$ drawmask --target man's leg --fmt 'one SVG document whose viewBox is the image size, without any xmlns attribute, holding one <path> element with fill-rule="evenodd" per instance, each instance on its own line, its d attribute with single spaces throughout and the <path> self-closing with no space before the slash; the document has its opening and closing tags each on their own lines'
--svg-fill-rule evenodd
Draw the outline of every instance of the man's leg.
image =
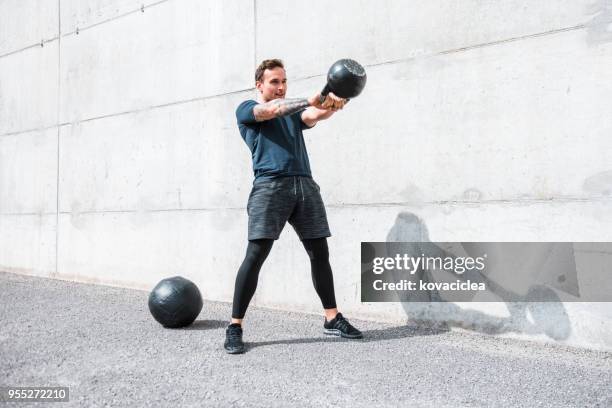
<svg viewBox="0 0 612 408">
<path fill-rule="evenodd" d="M 302 242 L 309 256 L 311 263 L 311 270 L 312 278 L 315 289 L 321 300 L 325 311 L 324 334 L 339 336 L 352 339 L 362 338 L 362 333 L 348 322 L 338 311 L 336 306 L 333 279 L 331 267 L 329 261 L 329 254 L 327 242 L 327 238 L 302 239 Z"/>
<path fill-rule="evenodd" d="M 247 205 L 249 242 L 246 255 L 237 275 L 233 300 L 232 323 L 240 324 L 256 289 L 260 268 L 270 252 L 274 240 L 278 238 L 283 229 L 285 224 L 295 205 L 296 197 L 293 193 L 293 184 L 291 178 L 280 178 L 268 180 L 256 180 L 251 191 Z"/>
<path fill-rule="evenodd" d="M 362 333 L 348 322 L 336 308 L 333 277 L 329 259 L 329 252 L 326 238 L 331 236 L 325 208 L 318 185 L 311 177 L 296 177 L 296 181 L 299 182 L 299 194 L 295 209 L 289 217 L 289 221 L 302 241 L 311 261 L 311 271 L 314 287 L 321 300 L 325 312 L 324 333 L 353 339 L 362 338 Z"/>
<path fill-rule="evenodd" d="M 241 324 L 243 318 L 256 289 L 260 270 L 272 247 L 274 239 L 258 239 L 250 241 L 247 248 L 246 255 L 239 269 L 236 277 L 234 294 L 233 298 L 232 323 L 236 323 Z"/>
<path fill-rule="evenodd" d="M 329 261 L 329 252 L 327 243 L 327 239 L 324 237 L 313 239 L 304 239 L 302 242 L 310 259 L 311 267 L 311 274 L 314 287 L 322 303 L 327 320 L 333 319 L 338 312 L 336 305 L 332 270 Z"/>
<path fill-rule="evenodd" d="M 233 300 L 232 321 L 226 329 L 226 339 L 224 345 L 225 350 L 231 354 L 242 354 L 245 350 L 245 346 L 242 340 L 242 330 L 241 323 L 250 302 L 256 290 L 259 272 L 272 247 L 274 239 L 257 239 L 255 240 L 250 240 L 247 249 L 246 255 L 237 274 Z"/>
</svg>

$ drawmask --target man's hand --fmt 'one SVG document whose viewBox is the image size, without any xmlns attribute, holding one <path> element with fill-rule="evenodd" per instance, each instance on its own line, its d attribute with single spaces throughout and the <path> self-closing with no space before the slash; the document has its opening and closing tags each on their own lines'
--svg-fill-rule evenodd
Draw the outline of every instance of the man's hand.
<svg viewBox="0 0 612 408">
<path fill-rule="evenodd" d="M 345 99 L 337 96 L 331 92 L 326 96 L 323 102 L 321 102 L 321 93 L 319 92 L 308 99 L 309 104 L 313 107 L 324 110 L 335 111 L 343 108 L 348 101 Z"/>
<path fill-rule="evenodd" d="M 322 103 L 321 100 L 321 94 L 317 93 L 307 101 L 311 104 L 301 115 L 302 121 L 309 127 L 314 126 L 318 121 L 327 119 L 333 115 L 337 110 L 342 109 L 349 100 L 342 98 L 340 98 L 332 93 L 329 93 Z"/>
<path fill-rule="evenodd" d="M 321 100 L 322 96 L 320 92 L 315 93 L 312 97 L 308 98 L 308 101 L 309 105 L 315 108 L 322 109 L 322 104 Z"/>
<path fill-rule="evenodd" d="M 341 98 L 330 92 L 326 97 L 322 105 L 322 109 L 330 110 L 334 111 L 342 109 L 347 102 L 347 100 L 343 98 Z"/>
</svg>

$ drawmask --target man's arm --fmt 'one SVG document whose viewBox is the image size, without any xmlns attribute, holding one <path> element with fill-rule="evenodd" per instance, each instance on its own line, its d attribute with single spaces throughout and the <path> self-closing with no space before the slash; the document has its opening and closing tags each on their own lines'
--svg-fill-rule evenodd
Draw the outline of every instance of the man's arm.
<svg viewBox="0 0 612 408">
<path fill-rule="evenodd" d="M 321 106 L 315 107 L 310 107 L 303 112 L 302 111 L 301 117 L 302 121 L 309 127 L 313 127 L 318 121 L 327 119 L 333 115 L 337 110 L 342 109 L 348 101 L 347 99 L 340 98 L 332 93 L 329 93 L 326 99 Z"/>
<path fill-rule="evenodd" d="M 321 106 L 319 99 L 321 94 L 317 94 L 308 99 L 304 98 L 278 99 L 275 99 L 266 103 L 257 104 L 253 109 L 253 113 L 256 121 L 259 122 L 268 120 L 282 116 L 290 115 L 310 106 Z"/>
<path fill-rule="evenodd" d="M 333 115 L 337 111 L 329 109 L 321 109 L 312 107 L 308 107 L 301 115 L 301 120 L 309 127 L 313 127 L 318 121 L 327 119 Z"/>
</svg>

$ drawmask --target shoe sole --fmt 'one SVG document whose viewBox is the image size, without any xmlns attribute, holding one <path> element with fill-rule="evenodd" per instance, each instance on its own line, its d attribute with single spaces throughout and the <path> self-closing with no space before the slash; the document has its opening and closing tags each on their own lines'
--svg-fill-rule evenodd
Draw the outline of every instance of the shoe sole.
<svg viewBox="0 0 612 408">
<path fill-rule="evenodd" d="M 336 329 L 324 329 L 324 334 L 329 335 L 337 336 L 349 339 L 359 339 L 363 338 L 363 334 L 357 335 L 351 335 L 343 333 L 340 330 Z"/>
<path fill-rule="evenodd" d="M 228 354 L 241 354 L 245 352 L 245 349 L 225 349 Z"/>
</svg>

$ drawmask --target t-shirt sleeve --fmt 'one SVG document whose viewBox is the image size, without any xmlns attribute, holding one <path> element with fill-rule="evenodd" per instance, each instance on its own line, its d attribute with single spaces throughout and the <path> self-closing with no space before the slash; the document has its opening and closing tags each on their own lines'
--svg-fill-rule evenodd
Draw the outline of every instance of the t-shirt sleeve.
<svg viewBox="0 0 612 408">
<path fill-rule="evenodd" d="M 253 100 L 248 100 L 241 103 L 236 110 L 236 116 L 238 124 L 253 124 L 257 122 L 254 115 L 253 109 L 257 104 L 257 102 Z"/>
</svg>

